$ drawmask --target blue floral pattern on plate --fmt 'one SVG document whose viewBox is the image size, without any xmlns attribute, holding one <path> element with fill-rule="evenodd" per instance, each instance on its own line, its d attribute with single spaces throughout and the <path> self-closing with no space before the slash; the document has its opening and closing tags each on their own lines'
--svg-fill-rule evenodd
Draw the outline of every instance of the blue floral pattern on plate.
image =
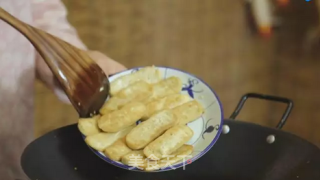
<svg viewBox="0 0 320 180">
<path fill-rule="evenodd" d="M 188 93 L 190 97 L 194 98 L 194 93 L 200 93 L 204 90 L 195 90 L 193 89 L 195 86 L 196 85 L 200 82 L 196 79 L 189 78 L 188 81 L 188 83 L 184 84 L 184 85 L 182 89 L 182 91 L 187 91 L 187 93 Z"/>
</svg>

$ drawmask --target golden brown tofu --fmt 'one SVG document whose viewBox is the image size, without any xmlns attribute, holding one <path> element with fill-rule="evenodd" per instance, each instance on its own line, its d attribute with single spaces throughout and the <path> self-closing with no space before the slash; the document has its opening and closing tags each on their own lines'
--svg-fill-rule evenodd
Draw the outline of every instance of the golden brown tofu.
<svg viewBox="0 0 320 180">
<path fill-rule="evenodd" d="M 178 94 L 181 92 L 182 86 L 182 81 L 177 77 L 169 77 L 169 78 L 161 80 L 161 81 L 157 83 L 152 86 L 152 95 L 143 101 L 144 103 L 148 103 L 164 97 L 169 95 Z"/>
<path fill-rule="evenodd" d="M 83 135 L 87 136 L 99 133 L 100 132 L 101 132 L 98 126 L 97 120 L 101 117 L 98 115 L 99 116 L 95 116 L 91 118 L 80 118 L 77 125 L 79 130 Z"/>
<path fill-rule="evenodd" d="M 119 139 L 124 137 L 132 130 L 134 126 L 130 126 L 130 127 L 124 129 L 120 131 L 113 133 L 107 133 L 101 132 L 97 134 L 87 136 L 85 139 L 85 141 L 89 146 L 98 151 L 100 151 L 102 152 L 109 146 Z"/>
<path fill-rule="evenodd" d="M 142 68 L 140 70 L 130 74 L 124 75 L 116 79 L 110 83 L 110 94 L 113 96 L 117 94 L 118 92 L 132 84 L 139 81 L 144 81 L 150 84 L 152 84 L 156 83 L 160 81 L 162 77 L 161 72 L 156 67 L 152 66 L 148 67 Z"/>
<path fill-rule="evenodd" d="M 199 118 L 203 114 L 204 110 L 204 109 L 200 103 L 195 100 L 188 102 L 174 108 L 172 110 L 176 116 L 178 120 L 178 122 L 177 120 L 178 125 L 186 125 L 186 124 Z"/>
<path fill-rule="evenodd" d="M 193 147 L 194 146 L 185 144 L 186 145 L 181 146 L 180 148 L 170 155 L 167 156 L 167 157 L 160 159 L 162 160 L 157 160 L 157 164 L 156 166 L 154 160 L 151 164 L 152 166 L 149 165 L 151 161 L 147 161 L 145 166 L 145 171 L 151 171 L 158 170 L 162 168 L 171 167 L 176 163 L 181 160 L 186 161 L 191 158 L 191 157 L 188 156 L 193 152 Z M 187 164 L 186 162 L 184 163 Z"/>
<path fill-rule="evenodd" d="M 145 120 L 149 118 L 154 114 L 162 110 L 167 109 L 172 109 L 183 104 L 192 100 L 192 98 L 191 97 L 187 95 L 177 94 L 172 94 L 174 95 L 169 95 L 159 99 L 146 104 L 147 109 L 145 114 L 143 118 L 141 119 Z"/>
<path fill-rule="evenodd" d="M 132 125 L 136 123 L 137 120 L 141 119 L 145 112 L 146 108 L 144 104 L 137 102 L 132 102 L 127 104 L 120 109 L 118 110 L 102 116 L 98 121 L 98 125 L 100 129 L 106 132 L 116 132 Z"/>
<path fill-rule="evenodd" d="M 108 100 L 107 101 L 102 107 L 99 112 L 101 113 L 99 114 L 105 115 L 117 110 L 118 110 L 126 104 L 130 102 L 131 100 L 127 98 L 128 99 L 124 98 L 120 98 L 115 96 L 116 97 L 112 97 Z"/>
<path fill-rule="evenodd" d="M 145 168 L 146 166 L 146 158 L 142 150 L 137 150 L 139 151 L 132 151 L 123 156 L 122 155 L 121 162 L 124 164 L 129 166 L 136 167 Z"/>
<path fill-rule="evenodd" d="M 152 85 L 151 85 L 144 81 L 138 81 L 119 91 L 115 96 L 121 98 L 135 99 L 138 96 L 146 96 L 152 92 Z"/>
<path fill-rule="evenodd" d="M 118 110 L 128 103 L 133 102 L 139 102 L 143 100 L 148 98 L 152 93 L 152 86 L 149 84 L 143 81 L 139 81 L 135 83 L 134 83 L 126 88 L 123 89 L 114 96 L 109 99 L 103 106 L 100 110 L 100 113 L 103 115 L 110 113 L 114 111 Z"/>
<path fill-rule="evenodd" d="M 129 147 L 133 149 L 139 149 L 143 148 L 152 141 L 162 134 L 162 133 L 176 124 L 176 119 L 173 113 L 169 110 L 164 110 L 154 115 L 148 119 L 148 120 L 141 123 L 134 128 L 132 130 L 126 137 L 126 141 Z"/>
<path fill-rule="evenodd" d="M 104 154 L 112 160 L 116 161 L 120 161 L 121 157 L 130 152 L 131 151 L 133 151 L 129 148 L 128 148 L 125 142 L 125 139 L 123 138 L 121 138 L 105 149 Z"/>
<path fill-rule="evenodd" d="M 179 156 L 183 156 L 190 155 L 193 151 L 193 146 L 191 145 L 185 144 L 179 148 L 170 155 L 167 157 L 162 159 L 167 159 L 168 157 L 171 161 L 172 160 Z"/>
<path fill-rule="evenodd" d="M 185 125 L 178 125 L 169 129 L 162 135 L 149 144 L 144 148 L 144 153 L 146 157 L 151 159 L 152 160 L 158 160 L 166 156 L 171 154 L 192 138 L 193 134 L 193 133 L 192 129 Z"/>
</svg>

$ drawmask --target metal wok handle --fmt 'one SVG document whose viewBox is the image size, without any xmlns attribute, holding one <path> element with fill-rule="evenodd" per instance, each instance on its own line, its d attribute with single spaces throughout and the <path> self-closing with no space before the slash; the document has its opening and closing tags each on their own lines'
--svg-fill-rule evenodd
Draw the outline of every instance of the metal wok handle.
<svg viewBox="0 0 320 180">
<path fill-rule="evenodd" d="M 243 106 L 248 98 L 255 98 L 267 100 L 272 101 L 279 102 L 287 104 L 287 107 L 280 121 L 276 127 L 276 128 L 281 129 L 284 125 L 293 107 L 293 101 L 289 99 L 281 97 L 274 96 L 261 94 L 255 93 L 250 93 L 243 95 L 235 110 L 232 114 L 229 119 L 233 119 L 234 120 L 240 112 Z"/>
</svg>

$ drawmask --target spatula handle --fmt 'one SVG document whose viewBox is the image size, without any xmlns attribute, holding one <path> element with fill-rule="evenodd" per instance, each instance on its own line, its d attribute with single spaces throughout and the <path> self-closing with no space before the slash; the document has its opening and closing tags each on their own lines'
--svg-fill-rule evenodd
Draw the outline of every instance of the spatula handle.
<svg viewBox="0 0 320 180">
<path fill-rule="evenodd" d="M 29 37 L 30 36 L 30 32 L 28 30 L 27 26 L 25 26 L 25 24 L 7 12 L 2 8 L 0 6 L 0 19 L 1 19 L 6 22 L 19 31 L 23 34 Z"/>
<path fill-rule="evenodd" d="M 46 47 L 46 40 L 42 38 L 39 34 L 38 30 L 34 30 L 34 28 L 30 26 L 19 20 L 10 14 L 0 7 L 0 19 L 1 19 L 6 22 L 14 28 L 23 34 L 33 45 L 38 51 L 48 64 L 49 66 L 53 65 L 51 61 L 49 61 L 47 55 L 42 53 L 43 51 L 47 51 L 45 47 Z M 52 69 L 54 73 L 58 73 L 53 69 Z"/>
<path fill-rule="evenodd" d="M 108 79 L 101 69 L 90 57 L 87 53 L 54 36 L 39 29 L 33 27 L 17 19 L 1 8 L 0 9 L 0 18 L 22 33 L 32 44 L 45 61 L 53 73 L 60 83 L 62 88 L 66 93 L 70 100 L 81 116 L 87 116 L 91 111 L 90 107 L 95 109 L 93 110 L 98 110 L 102 105 L 107 97 L 100 97 L 99 95 L 106 91 L 109 91 Z M 102 100 L 96 106 L 92 106 L 96 99 Z M 103 89 L 99 87 L 103 85 Z"/>
<path fill-rule="evenodd" d="M 33 45 L 38 51 L 39 53 L 50 67 L 55 66 L 48 56 L 48 55 L 51 55 L 47 53 L 42 53 L 45 52 L 50 51 L 50 48 L 46 48 L 48 47 L 48 43 L 46 39 L 42 37 L 42 35 L 46 35 L 48 34 L 40 30 L 36 29 L 29 25 L 19 20 L 10 14 L 0 7 L 0 19 L 1 19 L 23 34 Z M 54 73 L 58 73 L 55 69 L 51 69 Z"/>
<path fill-rule="evenodd" d="M 62 83 L 66 82 L 60 77 L 59 73 L 59 69 L 61 65 L 62 62 L 52 61 L 52 59 L 58 59 L 54 56 L 57 56 L 57 52 L 52 51 L 52 46 L 54 39 L 52 36 L 45 32 L 41 30 L 35 28 L 19 20 L 7 12 L 2 8 L 0 6 L 0 19 L 1 19 L 23 34 L 33 45 L 38 52 L 46 62 L 53 73 L 54 74 L 55 74 L 61 84 Z M 66 92 L 67 94 L 72 92 Z M 68 84 L 64 84 L 63 86 L 64 86 Z"/>
<path fill-rule="evenodd" d="M 10 14 L 0 7 L 0 19 L 1 19 L 6 22 L 14 28 L 23 34 L 34 46 L 37 50 L 42 51 L 44 50 L 44 47 L 41 45 L 45 43 L 45 40 L 39 36 L 39 32 L 37 32 L 41 30 L 35 30 L 34 28 L 27 24 L 19 20 Z"/>
</svg>

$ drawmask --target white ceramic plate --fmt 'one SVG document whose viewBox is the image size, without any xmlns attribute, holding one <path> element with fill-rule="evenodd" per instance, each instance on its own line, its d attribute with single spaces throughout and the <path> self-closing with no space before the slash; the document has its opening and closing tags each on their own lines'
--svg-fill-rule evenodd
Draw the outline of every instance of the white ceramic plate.
<svg viewBox="0 0 320 180">
<path fill-rule="evenodd" d="M 183 160 L 175 164 L 153 172 L 156 172 L 172 170 L 182 167 L 193 162 L 201 157 L 211 149 L 211 148 L 216 142 L 222 130 L 223 116 L 223 111 L 220 100 L 214 91 L 203 81 L 197 77 L 184 71 L 172 68 L 166 67 L 161 67 L 157 66 L 163 75 L 163 79 L 173 76 L 175 76 L 181 79 L 183 83 L 183 87 L 181 91 L 182 94 L 189 94 L 189 96 L 200 102 L 205 109 L 204 114 L 199 118 L 191 123 L 187 124 L 194 132 L 193 136 L 187 144 L 193 145 L 194 149 L 193 153 L 187 157 Z M 103 153 L 89 147 L 94 153 L 105 161 L 114 165 L 118 167 L 130 170 L 137 171 L 143 171 L 137 168 L 125 165 L 118 161 L 114 161 L 105 156 Z M 116 74 L 109 78 L 110 82 L 121 76 L 134 72 L 138 70 L 143 67 L 139 67 L 121 72 Z"/>
</svg>

